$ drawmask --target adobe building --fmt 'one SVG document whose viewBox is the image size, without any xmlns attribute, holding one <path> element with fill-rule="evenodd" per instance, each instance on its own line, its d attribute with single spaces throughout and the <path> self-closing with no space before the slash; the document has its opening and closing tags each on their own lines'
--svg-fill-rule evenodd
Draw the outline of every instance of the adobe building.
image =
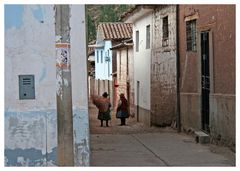
<svg viewBox="0 0 240 171">
<path fill-rule="evenodd" d="M 236 47 L 235 42 L 235 26 L 236 14 L 235 5 L 179 5 L 179 44 L 180 66 L 180 95 L 181 125 L 184 130 L 202 130 L 210 135 L 212 142 L 220 142 L 235 149 L 235 79 L 235 59 L 236 61 L 235 50 Z"/>
<path fill-rule="evenodd" d="M 115 76 L 116 74 L 115 85 L 116 93 L 118 96 L 117 98 L 119 99 L 119 95 L 123 92 L 128 101 L 128 105 L 129 109 L 131 115 L 134 116 L 135 113 L 134 108 L 134 75 L 133 68 L 134 70 L 133 63 L 134 65 L 133 56 L 133 43 L 132 39 L 128 39 L 117 44 L 111 48 L 111 50 L 116 52 L 116 56 L 117 70 Z"/>
<path fill-rule="evenodd" d="M 176 92 L 176 46 L 176 5 L 159 5 L 155 7 L 153 14 L 153 26 L 152 28 L 153 32 L 152 45 L 151 68 L 151 124 L 156 125 L 164 126 L 168 126 L 176 122 L 176 107 L 177 103 Z"/>
<path fill-rule="evenodd" d="M 122 18 L 123 21 L 129 23 L 129 22 L 133 23 L 133 36 L 134 46 L 133 50 L 134 58 L 134 93 L 135 97 L 134 101 L 137 120 L 149 126 L 153 125 L 164 126 L 170 126 L 176 119 L 176 76 L 176 5 L 137 5 L 132 10 L 126 13 Z"/>
</svg>

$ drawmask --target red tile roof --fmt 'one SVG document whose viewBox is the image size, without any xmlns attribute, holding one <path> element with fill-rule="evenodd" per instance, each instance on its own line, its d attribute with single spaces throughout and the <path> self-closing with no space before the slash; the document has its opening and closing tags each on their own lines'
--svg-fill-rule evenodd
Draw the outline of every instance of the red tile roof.
<svg viewBox="0 0 240 171">
<path fill-rule="evenodd" d="M 101 29 L 103 32 L 103 38 L 106 39 L 125 39 L 132 38 L 132 24 L 130 23 L 113 22 L 112 23 L 108 22 L 107 22 L 105 23 L 99 23 L 98 29 Z"/>
</svg>

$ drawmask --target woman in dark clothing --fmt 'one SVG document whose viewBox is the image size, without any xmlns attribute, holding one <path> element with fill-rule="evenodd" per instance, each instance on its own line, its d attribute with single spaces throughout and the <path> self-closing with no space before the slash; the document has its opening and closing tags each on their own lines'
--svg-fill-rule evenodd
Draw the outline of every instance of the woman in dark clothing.
<svg viewBox="0 0 240 171">
<path fill-rule="evenodd" d="M 107 92 L 104 92 L 101 98 L 95 99 L 94 99 L 93 103 L 96 105 L 99 110 L 98 114 L 98 118 L 101 122 L 101 128 L 103 125 L 103 120 L 107 121 L 106 122 L 106 127 L 110 126 L 108 124 L 108 120 L 111 120 L 110 110 L 111 106 L 110 100 L 107 98 L 108 96 Z"/>
<path fill-rule="evenodd" d="M 128 102 L 123 93 L 120 94 L 120 99 L 118 103 L 117 113 L 116 117 L 121 119 L 121 126 L 124 125 L 126 125 L 126 118 L 130 117 L 129 116 L 128 107 Z"/>
</svg>

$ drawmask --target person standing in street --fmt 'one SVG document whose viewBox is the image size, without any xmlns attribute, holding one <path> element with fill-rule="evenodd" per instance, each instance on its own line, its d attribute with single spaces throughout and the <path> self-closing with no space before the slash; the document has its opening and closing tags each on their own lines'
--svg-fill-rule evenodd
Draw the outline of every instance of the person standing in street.
<svg viewBox="0 0 240 171">
<path fill-rule="evenodd" d="M 103 127 L 103 122 L 105 119 L 106 123 L 106 127 L 110 126 L 108 125 L 108 121 L 111 120 L 110 110 L 111 106 L 111 105 L 110 101 L 108 97 L 108 93 L 106 92 L 104 92 L 100 98 L 95 98 L 93 99 L 93 103 L 96 105 L 99 110 L 98 114 L 98 118 L 101 122 L 101 127 Z"/>
<path fill-rule="evenodd" d="M 121 119 L 121 124 L 119 125 L 123 126 L 121 125 L 126 125 L 126 118 L 130 117 L 129 116 L 128 107 L 128 102 L 123 93 L 122 94 L 121 92 L 120 97 L 118 104 L 116 116 L 117 118 Z"/>
</svg>

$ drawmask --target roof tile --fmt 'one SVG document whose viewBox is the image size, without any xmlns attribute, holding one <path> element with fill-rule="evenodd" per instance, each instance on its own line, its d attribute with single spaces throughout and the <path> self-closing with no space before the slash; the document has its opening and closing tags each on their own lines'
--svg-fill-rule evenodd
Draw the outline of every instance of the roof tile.
<svg viewBox="0 0 240 171">
<path fill-rule="evenodd" d="M 99 25 L 99 29 L 102 29 L 104 34 L 104 39 L 124 39 L 131 38 L 132 36 L 132 24 L 130 23 L 125 23 L 115 22 L 109 23 L 111 22 L 108 22 L 104 23 L 100 23 Z"/>
</svg>

